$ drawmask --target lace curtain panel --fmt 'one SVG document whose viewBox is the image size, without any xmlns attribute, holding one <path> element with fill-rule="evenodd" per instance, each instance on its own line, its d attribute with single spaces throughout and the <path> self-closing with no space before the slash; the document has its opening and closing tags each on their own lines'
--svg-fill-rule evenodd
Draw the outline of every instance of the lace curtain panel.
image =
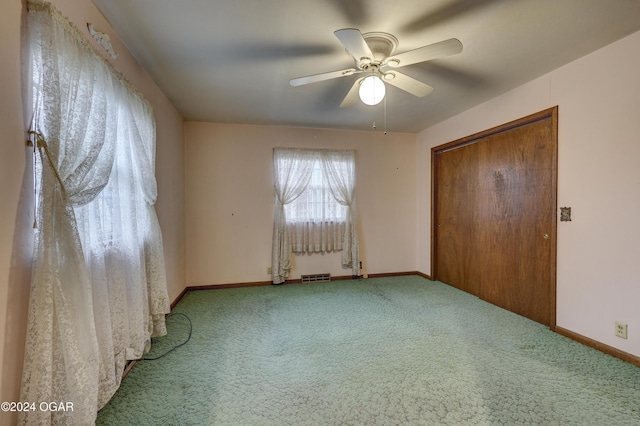
<svg viewBox="0 0 640 426">
<path fill-rule="evenodd" d="M 126 362 L 141 357 L 150 347 L 151 337 L 165 334 L 164 317 L 169 311 L 161 233 L 153 205 L 157 196 L 155 176 L 155 123 L 151 107 L 87 42 L 79 31 L 50 4 L 30 2 L 28 6 L 28 33 L 33 83 L 34 115 L 32 126 L 36 147 L 37 223 L 21 401 L 60 401 L 73 403 L 73 412 L 20 412 L 19 424 L 93 424 L 98 410 L 108 401 L 119 386 Z"/>
<path fill-rule="evenodd" d="M 346 205 L 338 203 L 328 187 L 328 183 L 322 168 L 320 158 L 312 158 L 313 167 L 310 179 L 304 191 L 292 202 L 285 205 L 286 225 L 289 231 L 293 254 L 304 254 L 333 252 L 342 250 L 342 241 L 345 228 L 345 222 L 348 209 Z"/>
<path fill-rule="evenodd" d="M 273 155 L 275 194 L 275 203 L 272 260 L 272 280 L 274 284 L 283 283 L 287 278 L 292 268 L 291 253 L 318 253 L 342 251 L 342 266 L 351 269 L 354 276 L 359 275 L 359 250 L 354 198 L 355 184 L 355 152 L 351 150 L 315 150 L 291 148 L 275 148 Z"/>
</svg>

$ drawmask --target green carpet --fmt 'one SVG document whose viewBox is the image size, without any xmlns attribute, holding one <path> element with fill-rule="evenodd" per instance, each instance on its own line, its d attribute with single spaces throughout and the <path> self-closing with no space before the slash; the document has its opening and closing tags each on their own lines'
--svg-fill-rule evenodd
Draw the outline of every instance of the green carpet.
<svg viewBox="0 0 640 426">
<path fill-rule="evenodd" d="M 173 311 L 187 314 L 193 323 L 192 340 L 159 360 L 138 362 L 109 404 L 99 412 L 97 425 L 503 425 L 640 425 L 640 369 L 551 332 L 547 328 L 446 285 L 413 276 L 313 284 L 275 286 L 188 292 Z M 188 320 L 176 314 L 168 319 L 169 335 L 157 341 L 149 357 L 157 355 L 188 337 Z"/>
</svg>

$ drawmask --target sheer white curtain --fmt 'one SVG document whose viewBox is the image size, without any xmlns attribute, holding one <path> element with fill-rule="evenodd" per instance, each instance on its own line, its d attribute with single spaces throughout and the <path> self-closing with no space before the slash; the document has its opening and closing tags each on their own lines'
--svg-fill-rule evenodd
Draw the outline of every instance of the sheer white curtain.
<svg viewBox="0 0 640 426">
<path fill-rule="evenodd" d="M 21 401 L 67 401 L 73 403 L 73 412 L 32 411 L 20 413 L 19 424 L 94 424 L 97 412 L 118 388 L 126 360 L 140 357 L 149 347 L 151 336 L 164 334 L 164 314 L 169 312 L 161 237 L 153 205 L 156 195 L 154 172 L 155 125 L 151 108 L 89 45 L 78 30 L 48 3 L 28 3 L 28 25 L 33 74 L 34 117 L 32 129 L 37 149 L 37 225 Z"/>
<path fill-rule="evenodd" d="M 313 150 L 297 149 L 275 148 L 273 154 L 274 179 L 275 191 L 275 203 L 272 260 L 272 280 L 274 284 L 279 284 L 285 281 L 292 267 L 291 260 L 291 243 L 284 206 L 292 202 L 302 194 L 307 187 L 312 176 L 314 160 L 318 156 Z"/>
<path fill-rule="evenodd" d="M 324 152 L 321 158 L 322 162 L 323 175 L 334 198 L 339 204 L 347 207 L 347 213 L 344 222 L 344 230 L 341 243 L 342 253 L 342 266 L 346 268 L 351 268 L 354 276 L 359 275 L 359 248 L 356 218 L 356 212 L 354 200 L 355 182 L 355 151 L 337 151 L 329 150 Z"/>
<path fill-rule="evenodd" d="M 344 231 L 344 224 L 347 213 L 345 206 L 336 201 L 328 186 L 322 166 L 320 155 L 316 155 L 312 161 L 314 162 L 312 176 L 306 188 L 299 197 L 285 206 L 285 212 L 293 253 L 300 254 L 324 253 L 342 250 L 342 242 Z"/>
<path fill-rule="evenodd" d="M 323 253 L 343 250 L 342 267 L 352 268 L 352 275 L 359 275 L 359 251 L 354 199 L 355 179 L 355 152 L 346 150 L 319 150 L 283 148 L 274 148 L 274 176 L 276 195 L 276 201 L 272 257 L 272 279 L 275 285 L 284 282 L 288 276 L 291 269 L 291 253 Z"/>
</svg>

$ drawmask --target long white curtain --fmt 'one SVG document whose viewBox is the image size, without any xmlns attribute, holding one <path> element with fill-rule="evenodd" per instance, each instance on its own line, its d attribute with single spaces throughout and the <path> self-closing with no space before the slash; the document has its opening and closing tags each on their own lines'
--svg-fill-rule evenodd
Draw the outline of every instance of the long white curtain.
<svg viewBox="0 0 640 426">
<path fill-rule="evenodd" d="M 317 156 L 315 152 L 302 149 L 295 149 L 275 148 L 273 154 L 275 197 L 274 223 L 272 257 L 272 280 L 274 284 L 279 284 L 285 281 L 292 267 L 291 260 L 291 242 L 285 214 L 284 206 L 292 202 L 302 194 L 308 185 L 313 171 L 314 160 Z"/>
<path fill-rule="evenodd" d="M 342 263 L 343 267 L 352 269 L 352 275 L 359 275 L 359 249 L 356 218 L 356 212 L 354 200 L 355 180 L 355 153 L 352 151 L 338 151 L 326 150 L 321 157 L 323 174 L 327 182 L 330 190 L 335 200 L 340 204 L 348 207 L 342 237 Z"/>
<path fill-rule="evenodd" d="M 119 385 L 126 361 L 140 357 L 148 350 L 152 336 L 165 334 L 164 315 L 169 312 L 161 234 L 153 205 L 156 197 L 155 166 L 155 124 L 151 108 L 85 40 L 79 31 L 48 3 L 28 3 L 28 24 L 33 73 L 34 118 L 32 128 L 37 151 L 37 225 L 21 400 L 31 402 L 54 401 L 73 403 L 73 411 L 53 411 L 38 410 L 20 413 L 19 424 L 93 424 L 98 410 L 108 401 Z"/>
<path fill-rule="evenodd" d="M 276 197 L 275 206 L 272 257 L 272 280 L 275 285 L 284 282 L 289 275 L 292 266 L 291 253 L 303 253 L 328 252 L 342 250 L 342 267 L 352 268 L 352 275 L 359 275 L 359 249 L 354 199 L 355 181 L 355 152 L 351 150 L 332 150 L 284 148 L 274 148 L 274 180 Z M 320 165 L 322 189 L 312 188 L 314 168 L 316 164 Z M 332 199 L 335 203 L 328 203 L 327 197 Z"/>
</svg>

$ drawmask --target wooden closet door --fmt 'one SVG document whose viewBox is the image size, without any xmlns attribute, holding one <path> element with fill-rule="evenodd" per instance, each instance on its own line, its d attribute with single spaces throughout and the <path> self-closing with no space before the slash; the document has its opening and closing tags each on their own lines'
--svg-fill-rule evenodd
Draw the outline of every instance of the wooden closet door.
<svg viewBox="0 0 640 426">
<path fill-rule="evenodd" d="M 480 298 L 541 323 L 549 325 L 551 316 L 550 263 L 555 204 L 554 200 L 555 144 L 547 121 L 541 121 L 495 135 L 479 143 L 478 208 L 480 213 L 477 236 L 480 249 L 484 254 L 481 259 L 484 265 L 481 276 L 482 288 Z"/>
<path fill-rule="evenodd" d="M 478 276 L 481 271 L 478 267 L 476 259 L 476 241 L 472 238 L 476 233 L 476 210 L 478 163 L 478 148 L 476 144 L 440 153 L 437 158 L 438 177 L 437 206 L 438 217 L 436 221 L 438 226 L 436 243 L 438 280 L 475 295 L 479 295 L 479 283 Z"/>
<path fill-rule="evenodd" d="M 460 141 L 461 147 L 450 146 L 435 153 L 435 223 L 435 278 L 476 295 L 489 302 L 549 326 L 555 327 L 555 233 L 557 142 L 556 122 L 557 112 L 553 109 L 504 126 Z"/>
</svg>

